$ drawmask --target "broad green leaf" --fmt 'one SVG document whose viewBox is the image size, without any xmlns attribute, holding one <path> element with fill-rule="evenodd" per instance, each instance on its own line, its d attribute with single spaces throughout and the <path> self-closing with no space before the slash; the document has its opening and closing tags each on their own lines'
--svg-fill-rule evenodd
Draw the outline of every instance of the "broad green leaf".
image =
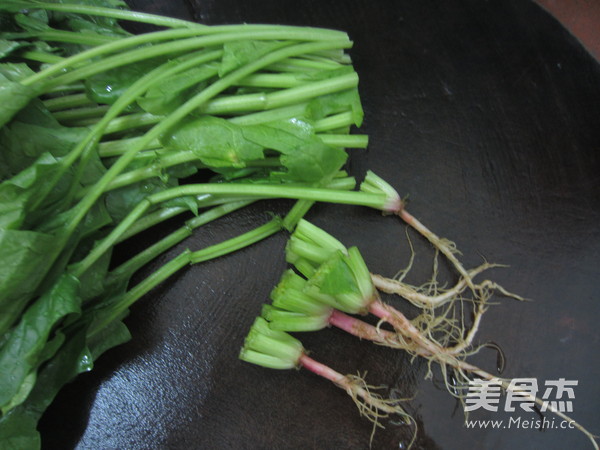
<svg viewBox="0 0 600 450">
<path fill-rule="evenodd" d="M 35 32 L 47 30 L 49 28 L 48 21 L 48 15 L 46 11 L 42 9 L 36 9 L 23 13 L 19 13 L 14 16 L 15 21 L 23 30 Z"/>
<path fill-rule="evenodd" d="M 67 22 L 68 23 L 67 28 L 73 31 L 83 33 L 92 33 L 104 36 L 119 36 L 126 37 L 130 34 L 117 25 L 117 21 L 113 21 L 108 24 L 103 24 L 97 23 L 91 20 L 87 20 L 81 17 L 70 17 Z"/>
<path fill-rule="evenodd" d="M 67 315 L 80 312 L 79 280 L 69 275 L 63 275 L 54 286 L 27 308 L 17 325 L 10 331 L 8 337 L 0 349 L 0 406 L 4 415 L 7 411 L 7 405 L 16 406 L 13 400 L 30 374 L 36 371 L 38 366 L 42 361 L 40 357 L 52 330 L 57 323 Z M 52 355 L 44 354 L 45 358 Z"/>
<path fill-rule="evenodd" d="M 174 76 L 162 82 L 152 86 L 145 95 L 137 100 L 138 105 L 147 112 L 157 115 L 165 115 L 172 112 L 191 97 L 206 86 L 206 81 L 216 75 L 217 70 L 216 65 L 208 65 L 200 67 L 196 67 Z"/>
<path fill-rule="evenodd" d="M 110 324 L 100 330 L 93 336 L 88 337 L 88 346 L 93 360 L 95 360 L 102 355 L 105 351 L 129 341 L 131 339 L 131 335 L 126 325 L 121 320 L 129 313 L 126 311 L 121 318 L 113 320 Z M 101 319 L 102 315 L 96 315 L 95 319 Z"/>
<path fill-rule="evenodd" d="M 153 178 L 116 189 L 109 192 L 105 195 L 105 203 L 108 212 L 115 222 L 119 222 L 130 213 L 133 208 L 149 195 L 159 192 L 168 188 L 177 186 L 177 180 L 173 178 L 166 180 L 159 178 Z"/>
<path fill-rule="evenodd" d="M 202 163 L 210 167 L 220 168 L 225 167 L 241 168 L 246 166 L 246 162 L 264 158 L 263 147 L 252 142 L 245 138 L 241 127 L 233 124 L 222 118 L 207 116 L 186 122 L 173 131 L 169 136 L 163 137 L 163 145 L 172 150 L 188 150 L 194 152 Z"/>
<path fill-rule="evenodd" d="M 353 66 L 343 66 L 337 69 L 327 70 L 321 70 L 319 71 L 302 73 L 297 75 L 299 79 L 307 81 L 317 81 L 334 78 L 347 74 L 355 72 Z"/>
<path fill-rule="evenodd" d="M 0 130 L 0 179 L 5 179 L 15 175 L 30 166 L 43 152 L 49 152 L 56 158 L 63 156 L 85 137 L 89 130 L 82 128 L 71 128 L 58 125 L 52 127 L 22 122 L 16 118 Z M 90 182 L 89 174 L 82 178 Z M 25 109 L 32 110 L 29 105 Z"/>
<path fill-rule="evenodd" d="M 14 115 L 27 105 L 36 96 L 36 92 L 29 86 L 24 86 L 17 81 L 12 81 L 6 74 L 2 73 L 1 67 L 6 65 L 0 65 L 0 105 L 3 105 L 0 109 L 0 126 L 2 126 L 10 121 Z"/>
<path fill-rule="evenodd" d="M 0 291 L 2 295 L 0 299 L 0 334 L 4 332 L 15 320 L 35 293 L 36 288 L 43 278 L 48 270 L 48 264 L 52 257 L 56 255 L 57 238 L 51 235 L 31 231 L 0 229 L 0 258 L 3 262 L 0 266 Z"/>
<path fill-rule="evenodd" d="M 86 343 L 86 327 L 80 327 L 71 332 L 53 357 L 38 372 L 37 381 L 25 402 L 16 407 L 0 418 L 0 442 L 2 442 L 2 448 L 19 450 L 26 449 L 37 449 L 41 445 L 37 424 L 43 413 L 53 400 L 62 387 L 80 373 L 91 369 L 93 363 L 92 354 Z"/>
<path fill-rule="evenodd" d="M 71 14 L 61 14 L 54 12 L 52 15 L 54 21 L 62 17 L 66 17 L 69 28 L 74 31 L 81 31 L 85 27 L 79 23 L 72 23 L 75 21 L 85 21 L 96 26 L 94 29 L 90 25 L 86 25 L 85 29 L 90 29 L 101 33 L 105 33 L 109 35 L 130 35 L 119 24 L 118 20 L 113 18 L 107 17 L 89 15 Z M 58 0 L 62 3 L 66 3 L 83 4 L 108 8 L 128 9 L 127 2 L 120 0 Z"/>
<path fill-rule="evenodd" d="M 218 74 L 221 77 L 234 70 L 248 63 L 256 60 L 282 46 L 282 42 L 272 41 L 238 40 L 224 43 L 224 52 Z"/>
<path fill-rule="evenodd" d="M 354 123 L 359 128 L 362 123 L 364 114 L 357 87 L 348 90 L 318 97 L 310 101 L 307 108 L 307 114 L 311 119 L 316 121 L 331 115 L 351 110 Z"/>
<path fill-rule="evenodd" d="M 51 191 L 52 195 L 46 199 L 42 207 L 35 211 L 30 211 L 31 204 L 40 196 L 46 196 L 50 188 L 47 182 L 55 173 L 61 169 L 60 161 L 48 153 L 44 153 L 30 166 L 11 178 L 3 181 L 0 185 L 0 228 L 33 228 L 40 218 L 45 221 L 63 209 L 67 191 L 70 187 L 69 172 L 62 178 L 57 186 Z"/>
<path fill-rule="evenodd" d="M 13 51 L 21 46 L 20 42 L 3 39 L 0 39 L 0 59 L 4 58 L 13 52 Z"/>
<path fill-rule="evenodd" d="M 297 147 L 295 151 L 281 156 L 281 162 L 287 168 L 287 172 L 281 176 L 284 180 L 305 182 L 312 183 L 328 179 L 336 174 L 344 164 L 347 158 L 347 153 L 342 149 L 329 146 L 322 143 L 319 139 L 315 139 L 306 144 Z"/>
<path fill-rule="evenodd" d="M 276 150 L 285 154 L 291 153 L 298 147 L 307 143 L 313 139 L 314 135 L 314 127 L 309 123 L 297 118 L 268 123 L 267 124 L 243 126 L 242 129 L 243 136 L 248 140 L 267 149 Z"/>
<path fill-rule="evenodd" d="M 15 82 L 19 81 L 29 76 L 34 74 L 33 70 L 23 63 L 2 63 L 0 66 L 0 81 L 4 76 L 4 79 Z M 9 105 L 3 105 L 4 108 Z"/>
<path fill-rule="evenodd" d="M 85 80 L 86 93 L 89 99 L 101 104 L 113 104 L 133 83 L 153 69 L 159 63 L 155 58 L 134 63 L 99 73 Z"/>
<path fill-rule="evenodd" d="M 79 277 L 81 284 L 84 288 L 81 293 L 82 303 L 97 297 L 103 294 L 105 286 L 104 287 L 104 282 L 109 270 L 110 263 L 112 255 L 112 251 L 107 251 L 87 270 L 81 275 Z M 74 257 L 75 262 L 81 258 Z"/>
<path fill-rule="evenodd" d="M 0 441 L 4 450 L 31 450 L 41 448 L 41 439 L 36 426 L 40 415 L 34 414 L 29 414 L 17 408 L 6 415 L 0 418 Z"/>
</svg>

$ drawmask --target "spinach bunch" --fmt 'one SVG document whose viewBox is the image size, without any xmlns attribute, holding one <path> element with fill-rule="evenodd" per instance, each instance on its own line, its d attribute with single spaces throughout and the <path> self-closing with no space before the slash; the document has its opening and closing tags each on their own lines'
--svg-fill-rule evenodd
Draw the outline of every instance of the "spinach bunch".
<svg viewBox="0 0 600 450">
<path fill-rule="evenodd" d="M 357 88 L 358 78 L 345 51 L 352 46 L 346 34 L 334 30 L 268 25 L 228 25 L 211 27 L 164 17 L 130 12 L 119 0 L 90 0 L 72 3 L 7 0 L 0 4 L 0 270 L 0 438 L 3 448 L 33 448 L 41 446 L 36 423 L 62 386 L 78 374 L 91 369 L 95 360 L 105 351 L 131 338 L 123 321 L 131 304 L 182 267 L 226 254 L 294 226 L 316 200 L 385 208 L 386 194 L 352 191 L 355 182 L 342 170 L 347 158 L 346 148 L 365 148 L 367 136 L 349 134 L 351 126 L 361 126 L 363 113 Z M 187 250 L 136 285 L 130 279 L 138 269 L 191 234 L 194 229 L 263 198 L 289 198 L 299 200 L 285 218 L 275 218 L 236 238 L 198 251 Z M 186 213 L 180 228 L 118 266 L 111 264 L 114 246 L 163 221 Z M 133 20 L 163 27 L 158 31 L 132 35 L 120 26 L 119 20 Z"/>
</svg>

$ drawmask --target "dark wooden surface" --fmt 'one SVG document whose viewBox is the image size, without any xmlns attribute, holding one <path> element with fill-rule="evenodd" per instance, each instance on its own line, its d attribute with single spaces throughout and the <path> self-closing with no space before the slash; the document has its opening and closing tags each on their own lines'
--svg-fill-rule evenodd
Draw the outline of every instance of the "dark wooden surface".
<svg viewBox="0 0 600 450">
<path fill-rule="evenodd" d="M 201 21 L 208 24 L 254 22 L 323 26 L 346 30 L 356 43 L 351 53 L 360 78 L 366 116 L 362 132 L 370 134 L 371 144 L 367 151 L 353 151 L 349 169 L 356 177 L 371 169 L 393 183 L 402 195 L 410 194 L 410 211 L 435 231 L 456 241 L 467 267 L 479 264 L 482 258 L 511 265 L 491 275 L 505 287 L 534 300 L 525 304 L 502 298 L 486 314 L 478 341 L 496 341 L 507 355 L 506 377 L 577 380 L 573 417 L 600 434 L 599 332 L 600 224 L 600 66 L 565 29 L 537 5 L 517 0 L 500 2 L 462 1 L 295 1 L 179 0 L 131 3 L 133 8 Z M 66 387 L 43 419 L 41 429 L 46 448 L 122 449 L 171 448 L 175 449 L 368 448 L 371 427 L 343 392 L 303 371 L 276 372 L 242 363 L 236 357 L 246 331 L 284 268 L 282 234 L 242 252 L 186 270 L 136 304 L 128 321 L 134 340 L 102 357 L 95 370 Z M 435 449 L 591 448 L 582 433 L 566 430 L 466 429 L 453 399 L 435 383 L 424 379 L 425 366 L 411 362 L 401 353 L 357 341 L 332 329 L 301 338 L 315 356 L 344 372 L 368 371 L 369 382 L 387 384 L 406 397 L 420 428 L 416 448 Z M 349 244 L 358 244 L 372 269 L 390 276 L 407 263 L 409 253 L 402 224 L 366 209 L 325 205 L 314 208 L 308 217 Z M 283 212 L 289 203 L 269 202 L 200 230 L 183 245 L 195 249 L 230 236 L 267 218 L 265 210 Z M 399 448 L 410 436 L 405 427 L 388 424 L 374 435 L 373 449 Z M 413 235 L 419 252 L 410 280 L 417 284 L 426 281 L 431 259 L 429 248 Z M 492 371 L 496 364 L 494 352 L 480 354 L 475 361 Z M 508 419 L 506 414 L 478 412 L 472 418 Z"/>
</svg>

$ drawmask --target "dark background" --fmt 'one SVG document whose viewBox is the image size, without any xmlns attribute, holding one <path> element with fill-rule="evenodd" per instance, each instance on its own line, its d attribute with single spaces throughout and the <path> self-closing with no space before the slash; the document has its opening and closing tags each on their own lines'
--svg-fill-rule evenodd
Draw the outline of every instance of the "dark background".
<svg viewBox="0 0 600 450">
<path fill-rule="evenodd" d="M 507 355 L 506 377 L 536 377 L 540 383 L 561 378 L 578 381 L 572 416 L 593 432 L 600 433 L 599 399 L 600 297 L 597 291 L 600 272 L 600 66 L 560 24 L 536 4 L 522 1 L 312 1 L 179 0 L 146 2 L 130 1 L 131 8 L 200 21 L 207 24 L 258 22 L 331 27 L 347 31 L 356 44 L 350 52 L 359 75 L 366 120 L 360 132 L 370 134 L 369 150 L 353 150 L 348 170 L 359 178 L 370 168 L 410 198 L 409 210 L 434 231 L 457 242 L 467 268 L 480 264 L 482 258 L 511 265 L 489 274 L 508 289 L 534 300 L 523 304 L 503 297 L 487 313 L 477 342 L 495 341 Z M 189 268 L 139 302 L 128 320 L 134 340 L 102 356 L 95 370 L 78 378 L 61 393 L 40 424 L 45 447 L 90 449 L 203 448 L 368 448 L 372 428 L 342 391 L 304 371 L 271 371 L 241 362 L 236 358 L 245 334 L 284 268 L 285 235 L 281 234 L 236 254 Z M 427 368 L 398 352 L 355 340 L 334 329 L 301 337 L 313 356 L 343 372 L 368 371 L 368 382 L 386 384 L 403 396 L 414 398 L 408 404 L 419 426 L 416 448 L 433 449 L 592 448 L 578 431 L 494 430 L 467 429 L 452 397 L 439 386 L 439 372 L 433 382 L 423 379 Z M 409 255 L 404 226 L 394 219 L 363 208 L 319 205 L 307 217 L 350 245 L 359 245 L 372 271 L 390 276 L 406 265 Z M 193 237 L 154 265 L 162 263 L 185 247 L 197 249 L 269 220 L 266 211 L 285 212 L 289 202 L 267 202 L 198 230 Z M 375 434 L 371 448 L 403 448 L 411 437 L 407 428 L 389 423 Z M 418 261 L 408 280 L 416 285 L 426 281 L 431 267 L 432 250 L 413 234 Z M 486 350 L 474 360 L 492 372 L 496 365 L 496 353 Z M 507 414 L 475 412 L 471 418 L 508 419 Z M 394 298 L 385 298 L 409 313 L 410 309 Z M 536 419 L 535 414 L 521 413 L 522 419 Z"/>
</svg>

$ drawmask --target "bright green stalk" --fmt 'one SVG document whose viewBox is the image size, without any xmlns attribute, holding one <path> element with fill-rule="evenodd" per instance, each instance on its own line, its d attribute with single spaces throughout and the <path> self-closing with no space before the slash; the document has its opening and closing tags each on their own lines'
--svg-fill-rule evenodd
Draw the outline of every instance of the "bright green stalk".
<svg viewBox="0 0 600 450">
<path fill-rule="evenodd" d="M 136 128 L 142 128 L 154 125 L 160 122 L 165 117 L 146 113 L 133 113 L 112 119 L 107 125 L 104 134 L 111 134 L 116 133 Z M 84 125 L 84 123 L 78 123 L 79 126 Z"/>
<path fill-rule="evenodd" d="M 222 33 L 227 34 L 238 34 L 240 39 L 253 39 L 250 33 L 265 31 L 274 37 L 267 37 L 263 39 L 287 39 L 283 33 L 289 32 L 292 39 L 296 39 L 308 41 L 331 40 L 348 40 L 347 35 L 341 32 L 311 28 L 261 25 L 243 25 L 201 26 L 194 24 L 196 26 L 185 29 L 177 29 L 147 33 L 122 39 L 96 47 L 69 57 L 60 62 L 21 81 L 22 85 L 32 85 L 59 73 L 82 62 L 88 61 L 94 58 L 149 43 L 188 38 L 194 36 L 198 36 Z"/>
<path fill-rule="evenodd" d="M 304 277 L 309 278 L 314 275 L 316 271 L 316 267 L 312 263 L 312 262 L 307 260 L 299 257 L 292 262 L 294 266 Z"/>
<path fill-rule="evenodd" d="M 133 224 L 115 243 L 121 242 L 157 224 L 189 210 L 188 208 L 180 206 L 176 207 L 169 207 L 160 209 L 142 217 Z M 314 203 L 314 201 L 304 200 L 298 200 L 282 220 L 282 227 L 291 232 L 295 228 L 296 224 L 308 211 Z M 197 204 L 198 208 L 203 208 L 222 205 L 228 208 L 227 204 L 242 203 L 249 203 L 261 199 L 260 197 L 250 198 L 237 198 L 229 196 L 225 198 L 212 195 L 197 196 Z M 333 179 L 326 187 L 330 189 L 338 189 L 349 190 L 354 188 L 355 184 L 354 178 L 348 177 L 342 172 L 340 172 L 343 176 Z M 192 218 L 186 226 L 195 224 L 198 218 Z"/>
<path fill-rule="evenodd" d="M 399 196 L 396 190 L 386 181 L 377 175 L 373 172 L 369 170 L 365 176 L 365 180 L 361 183 L 360 190 L 364 192 L 377 193 L 384 193 L 387 197 L 392 198 L 397 198 L 398 202 L 400 200 Z"/>
<path fill-rule="evenodd" d="M 106 284 L 110 284 L 112 280 L 120 279 L 124 277 L 129 277 L 139 269 L 162 253 L 169 249 L 191 235 L 194 229 L 206 224 L 252 203 L 252 200 L 244 201 L 232 202 L 217 206 L 185 222 L 183 226 L 170 234 L 111 271 L 107 278 Z"/>
<path fill-rule="evenodd" d="M 358 76 L 355 71 L 350 73 L 320 81 L 307 83 L 301 86 L 274 92 L 267 95 L 267 108 L 275 108 L 289 105 L 295 103 L 304 101 L 319 96 L 354 88 L 358 85 Z"/>
<path fill-rule="evenodd" d="M 333 120 L 322 119 L 314 123 L 320 132 L 316 134 L 325 144 L 342 148 L 364 149 L 368 147 L 368 136 L 356 134 L 331 134 L 326 131 L 340 128 L 340 123 L 344 126 L 354 125 L 354 119 L 351 114 L 341 113 L 342 115 L 331 116 Z M 306 104 L 303 104 L 246 114 L 229 118 L 230 122 L 240 125 L 254 125 L 301 116 L 305 111 Z M 136 113 L 122 116 L 112 120 L 107 126 L 105 134 L 115 133 L 135 128 L 144 128 L 159 123 L 165 116 L 158 116 L 147 113 Z M 101 157 L 119 156 L 125 152 L 138 137 L 103 142 L 99 144 L 99 153 Z M 77 121 L 72 124 L 78 126 L 87 126 L 94 125 L 96 121 Z M 156 140 L 151 143 L 144 150 L 160 148 L 160 144 Z M 264 99 L 256 103 L 264 104 Z"/>
<path fill-rule="evenodd" d="M 180 152 L 167 152 L 163 154 L 152 152 L 144 156 L 151 160 L 148 166 L 126 172 L 118 176 L 106 187 L 105 192 L 127 186 L 145 180 L 149 178 L 158 177 L 167 169 L 171 167 L 189 162 L 196 162 L 197 167 L 201 168 L 203 167 L 198 160 L 198 156 L 191 151 L 184 151 Z M 278 157 L 268 157 L 266 158 L 247 162 L 246 167 L 250 169 L 259 168 L 276 168 L 282 166 Z M 328 188 L 349 190 L 353 188 L 355 183 L 353 179 L 347 178 L 335 180 L 335 187 L 328 184 Z M 79 190 L 80 198 L 84 196 L 87 191 L 86 189 Z"/>
<path fill-rule="evenodd" d="M 293 117 L 302 115 L 306 109 L 306 104 L 302 104 L 271 110 L 250 113 L 239 116 L 228 118 L 230 122 L 240 125 L 254 125 Z M 136 128 L 142 128 L 157 124 L 164 119 L 165 116 L 155 115 L 148 113 L 133 113 L 113 119 L 106 127 L 105 134 L 109 134 L 116 133 Z M 254 98 L 254 107 L 262 106 L 264 99 L 258 99 Z M 87 121 L 81 121 L 75 125 L 82 126 L 93 125 L 94 122 Z M 340 127 L 331 127 L 327 128 L 326 122 L 324 125 L 319 124 L 323 131 Z M 345 125 L 349 125 L 353 124 L 353 119 L 351 118 L 352 122 Z M 245 107 L 250 107 L 249 103 L 246 103 Z M 207 105 L 211 104 L 210 100 Z"/>
<path fill-rule="evenodd" d="M 303 280 L 300 276 L 304 283 L 302 287 L 298 288 L 291 286 L 287 286 L 287 284 L 283 279 L 280 283 L 271 293 L 271 298 L 275 307 L 294 312 L 306 314 L 322 314 L 330 310 L 331 307 L 323 303 L 318 299 L 301 290 L 305 288 L 307 280 Z"/>
<path fill-rule="evenodd" d="M 81 4 L 69 4 L 49 3 L 33 1 L 3 0 L 9 5 L 13 4 L 27 9 L 38 8 L 52 11 L 108 17 L 121 20 L 133 21 L 155 25 L 175 28 L 184 27 L 204 27 L 204 26 L 193 22 L 150 14 L 113 8 L 107 8 Z"/>
<path fill-rule="evenodd" d="M 279 120 L 283 120 L 301 116 L 306 112 L 307 103 L 301 103 L 301 104 L 277 108 L 270 110 L 250 113 L 230 118 L 228 120 L 232 123 L 239 125 L 255 125 Z"/>
<path fill-rule="evenodd" d="M 357 247 L 350 247 L 348 250 L 348 256 L 346 260 L 355 278 L 358 287 L 364 299 L 372 300 L 375 289 L 372 280 L 371 275 L 363 258 Z"/>
<path fill-rule="evenodd" d="M 241 235 L 218 244 L 193 252 L 186 250 L 130 290 L 119 301 L 117 306 L 113 306 L 111 313 L 100 322 L 95 324 L 89 334 L 93 336 L 114 320 L 120 317 L 138 299 L 186 265 L 206 261 L 238 250 L 268 237 L 281 230 L 286 220 L 275 218 L 268 223 Z M 190 219 L 185 226 L 170 235 L 113 271 L 110 276 L 113 280 L 132 273 L 143 265 L 186 237 L 188 233 L 185 229 L 194 228 L 201 225 L 207 221 L 242 206 L 242 202 L 226 204 L 221 209 L 215 208 L 200 216 Z M 263 330 L 264 333 L 281 338 L 278 332 Z M 300 210 L 305 211 L 307 204 L 299 200 Z M 287 215 L 287 222 L 292 221 Z M 339 181 L 348 179 L 341 177 Z M 77 273 L 83 273 L 84 269 Z"/>
<path fill-rule="evenodd" d="M 270 328 L 288 332 L 300 332 L 317 331 L 327 327 L 329 324 L 329 319 L 330 311 L 325 313 L 309 315 L 301 313 L 282 310 L 270 305 L 263 305 L 261 316 L 269 322 Z"/>
<path fill-rule="evenodd" d="M 100 117 L 104 116 L 108 111 L 110 107 L 107 105 L 95 105 L 93 106 L 89 106 L 78 108 L 59 111 L 53 113 L 53 117 L 59 122 L 66 123 L 93 118 L 97 120 Z"/>
<path fill-rule="evenodd" d="M 244 347 L 268 355 L 285 360 L 297 361 L 303 353 L 303 349 L 302 345 L 298 340 L 283 332 L 271 329 L 264 319 L 257 319 L 251 329 L 245 340 Z"/>
<path fill-rule="evenodd" d="M 319 188 L 295 185 L 266 185 L 238 183 L 230 184 L 193 184 L 180 186 L 153 194 L 147 198 L 154 204 L 161 203 L 177 197 L 190 195 L 192 196 L 204 194 L 247 196 L 270 198 L 302 199 L 332 203 L 349 204 L 359 206 L 365 206 L 381 210 L 385 210 L 387 197 L 383 194 L 379 194 L 353 191 L 349 192 L 335 189 Z"/>
<path fill-rule="evenodd" d="M 125 49 L 154 42 L 159 42 L 165 40 L 180 39 L 201 34 L 198 30 L 182 29 L 174 30 L 161 31 L 133 36 L 93 48 L 73 55 L 31 76 L 20 81 L 20 83 L 26 86 L 30 86 L 49 78 L 79 64 L 107 54 L 118 52 Z M 52 90 L 51 86 L 45 90 Z"/>
<path fill-rule="evenodd" d="M 90 101 L 86 94 L 82 93 L 61 96 L 49 99 L 43 101 L 44 105 L 48 110 L 52 112 L 64 110 L 77 107 L 93 105 L 95 102 Z"/>
<path fill-rule="evenodd" d="M 286 360 L 268 355 L 246 348 L 242 348 L 239 355 L 240 359 L 247 362 L 264 367 L 276 370 L 283 370 L 292 369 L 297 367 L 297 362 L 292 360 Z"/>
<path fill-rule="evenodd" d="M 230 30 L 238 31 L 248 29 L 260 30 L 261 29 L 299 29 L 307 32 L 316 31 L 320 33 L 324 39 L 336 39 L 344 36 L 346 34 L 340 31 L 302 27 L 296 27 L 277 25 L 240 25 L 208 26 L 184 20 L 165 17 L 151 14 L 113 8 L 109 8 L 97 7 L 88 5 L 48 3 L 42 2 L 32 2 L 13 0 L 4 0 L 4 2 L 11 4 L 20 5 L 27 9 L 35 7 L 52 11 L 57 11 L 106 17 L 155 25 L 175 28 L 184 27 L 200 30 L 206 33 Z"/>
<path fill-rule="evenodd" d="M 62 61 L 64 58 L 53 54 L 41 51 L 30 50 L 19 54 L 20 57 L 27 59 L 31 61 L 34 61 L 46 64 L 54 64 Z"/>
<path fill-rule="evenodd" d="M 314 204 L 315 202 L 311 200 L 298 200 L 294 205 L 290 211 L 286 215 L 282 223 L 282 227 L 289 232 L 292 232 L 299 220 L 306 215 L 306 214 Z M 333 189 L 342 189 L 344 188 L 337 187 L 327 186 Z M 348 188 L 352 190 L 352 187 Z"/>
<path fill-rule="evenodd" d="M 320 120 L 315 123 L 314 128 L 316 133 L 323 132 L 333 130 L 350 126 L 355 124 L 355 120 L 352 112 L 348 111 L 349 112 L 344 112 L 324 118 Z"/>
<path fill-rule="evenodd" d="M 309 99 L 328 92 L 319 94 L 306 88 L 303 92 L 287 91 L 281 94 L 277 93 L 261 94 L 251 94 L 239 96 L 218 97 L 208 102 L 201 112 L 208 114 L 221 114 L 259 109 L 260 111 L 229 118 L 230 122 L 240 125 L 253 125 L 300 116 L 306 112 L 307 102 L 302 102 L 302 95 Z M 120 117 L 111 121 L 105 130 L 107 134 L 119 132 L 135 128 L 140 128 L 159 123 L 165 117 L 146 113 L 136 113 Z M 328 131 L 352 125 L 355 121 L 351 112 L 339 114 L 317 121 L 316 126 L 316 131 Z M 368 141 L 367 136 L 332 135 L 322 137 L 328 144 L 341 147 L 354 148 L 366 148 Z M 344 90 L 340 87 L 326 82 L 325 87 L 333 92 Z M 354 76 L 348 76 L 344 82 L 350 87 L 356 86 Z M 89 122 L 81 122 L 76 125 L 89 125 Z M 293 103 L 288 106 L 276 106 L 288 103 Z M 290 99 L 291 95 L 299 95 L 298 97 Z"/>
<path fill-rule="evenodd" d="M 241 86 L 267 88 L 289 88 L 296 87 L 305 83 L 299 77 L 294 74 L 284 74 L 263 73 L 251 75 L 239 81 L 236 85 Z"/>
<path fill-rule="evenodd" d="M 138 220 L 124 233 L 119 237 L 115 243 L 121 242 L 155 225 L 185 212 L 189 212 L 189 208 L 181 206 L 175 207 L 164 207 L 150 213 L 142 217 Z M 244 201 L 253 201 L 260 200 L 260 198 L 240 198 L 230 197 L 224 198 L 211 195 L 205 195 L 196 197 L 197 208 L 205 208 L 233 202 Z"/>
<path fill-rule="evenodd" d="M 339 65 L 348 65 L 352 64 L 351 56 L 345 53 L 336 51 L 325 53 L 327 52 L 321 52 L 320 54 L 310 55 L 303 56 L 303 58 L 311 61 L 318 62 L 326 64 L 337 64 L 336 68 L 341 66 Z"/>
<path fill-rule="evenodd" d="M 352 88 L 358 86 L 358 75 L 354 73 L 349 73 L 334 78 L 306 83 L 296 87 L 285 89 L 270 93 L 258 93 L 220 97 L 213 99 L 200 108 L 201 113 L 213 115 L 219 115 L 250 111 L 260 111 L 291 106 L 289 113 L 299 112 L 304 112 L 304 102 L 313 98 Z M 158 123 L 163 116 L 154 116 L 142 113 L 137 115 L 140 119 L 140 125 Z M 246 124 L 242 118 L 234 118 L 230 121 L 239 124 Z M 274 114 L 270 117 L 281 119 L 281 115 Z M 128 127 L 132 127 L 136 122 L 129 122 Z M 123 128 L 113 128 L 112 130 L 119 130 Z M 300 108 L 295 106 L 301 102 Z M 361 140 L 359 145 L 363 145 Z"/>
<path fill-rule="evenodd" d="M 241 249 L 260 241 L 282 230 L 281 218 L 275 218 L 264 225 L 260 226 L 255 229 L 216 245 L 208 247 L 204 249 L 193 252 L 190 256 L 190 262 L 194 264 L 217 258 Z"/>
<path fill-rule="evenodd" d="M 326 62 L 320 61 L 316 61 L 298 58 L 294 58 L 274 64 L 268 67 L 269 70 L 284 72 L 307 72 L 307 73 L 324 70 L 329 70 L 341 67 L 344 67 L 338 63 L 331 61 Z"/>
<path fill-rule="evenodd" d="M 358 75 L 354 72 L 336 77 L 319 81 L 306 83 L 300 86 L 288 89 L 284 89 L 267 94 L 261 93 L 233 96 L 218 98 L 212 101 L 200 110 L 203 114 L 222 114 L 236 112 L 258 110 L 265 110 L 293 105 L 319 96 L 341 91 L 358 86 Z"/>
<path fill-rule="evenodd" d="M 137 136 L 132 138 L 126 138 L 117 140 L 113 140 L 99 143 L 98 148 L 98 153 L 101 158 L 113 157 L 114 156 L 119 156 L 126 152 L 140 137 Z M 157 138 L 146 146 L 143 150 L 154 150 L 162 148 L 162 146 Z"/>
<path fill-rule="evenodd" d="M 52 42 L 70 43 L 91 46 L 98 46 L 117 41 L 124 38 L 126 36 L 114 36 L 102 35 L 90 32 L 76 32 L 64 30 L 59 30 L 50 29 L 33 33 L 35 37 L 43 41 Z M 11 34 L 11 38 L 18 38 L 20 33 Z M 30 37 L 31 33 L 23 33 L 24 37 Z"/>
<path fill-rule="evenodd" d="M 326 144 L 331 146 L 343 148 L 358 149 L 363 149 L 368 147 L 368 135 L 359 135 L 355 134 L 349 135 L 339 134 L 341 135 L 331 134 L 323 134 L 317 134 L 317 136 Z"/>
<path fill-rule="evenodd" d="M 294 233 L 294 236 L 305 242 L 314 244 L 330 253 L 337 251 L 347 252 L 346 247 L 337 239 L 320 228 L 305 220 L 301 220 L 298 224 Z"/>
<path fill-rule="evenodd" d="M 85 87 L 84 83 L 80 82 L 79 83 L 75 83 L 70 85 L 63 85 L 57 86 L 51 89 L 46 93 L 50 94 L 57 93 L 64 94 L 70 92 L 81 92 L 85 91 Z"/>
<path fill-rule="evenodd" d="M 310 261 L 313 265 L 317 266 L 325 262 L 331 255 L 335 251 L 303 240 L 294 235 L 292 235 L 287 244 L 286 249 L 286 260 L 290 263 L 294 264 L 294 263 L 298 258 Z"/>
</svg>

